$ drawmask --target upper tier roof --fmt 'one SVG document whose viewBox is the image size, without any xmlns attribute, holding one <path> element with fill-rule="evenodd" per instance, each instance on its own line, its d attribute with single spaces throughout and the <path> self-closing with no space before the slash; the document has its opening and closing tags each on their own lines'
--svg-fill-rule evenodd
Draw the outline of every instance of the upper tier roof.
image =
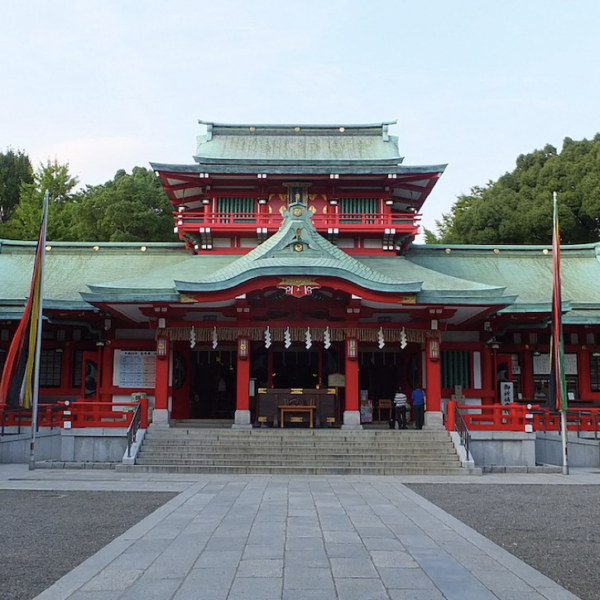
<svg viewBox="0 0 600 600">
<path fill-rule="evenodd" d="M 399 153 L 397 137 L 388 135 L 388 126 L 394 122 L 360 125 L 243 125 L 221 124 L 199 121 L 207 126 L 207 134 L 197 138 L 198 142 L 195 160 L 202 164 L 221 164 L 235 162 L 253 162 L 283 164 L 287 161 L 298 163 L 323 163 L 334 164 L 340 161 L 357 161 L 372 164 L 399 165 L 403 160 Z"/>
</svg>

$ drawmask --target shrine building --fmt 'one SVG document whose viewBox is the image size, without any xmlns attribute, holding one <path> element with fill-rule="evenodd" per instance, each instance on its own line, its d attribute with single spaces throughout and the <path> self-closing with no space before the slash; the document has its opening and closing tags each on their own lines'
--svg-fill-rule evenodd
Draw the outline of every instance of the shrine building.
<svg viewBox="0 0 600 600">
<path fill-rule="evenodd" d="M 179 243 L 47 242 L 46 252 L 43 339 L 40 376 L 42 402 L 83 399 L 109 403 L 129 400 L 134 393 L 147 393 L 153 410 L 153 422 L 161 425 L 189 419 L 225 421 L 238 429 L 287 425 L 355 429 L 380 418 L 399 385 L 408 393 L 422 385 L 427 397 L 426 428 L 441 427 L 445 403 L 455 394 L 466 404 L 492 404 L 501 401 L 542 402 L 548 391 L 552 264 L 552 246 L 456 246 L 415 244 L 421 213 L 446 165 L 407 166 L 390 131 L 391 122 L 363 125 L 239 125 L 206 123 L 191 164 L 151 163 L 171 201 Z M 570 399 L 582 406 L 600 402 L 600 243 L 562 248 L 562 268 L 566 369 Z M 0 241 L 0 370 L 22 314 L 31 280 L 36 243 L 5 240 Z M 277 408 L 292 401 L 294 405 L 314 408 L 283 414 Z"/>
</svg>

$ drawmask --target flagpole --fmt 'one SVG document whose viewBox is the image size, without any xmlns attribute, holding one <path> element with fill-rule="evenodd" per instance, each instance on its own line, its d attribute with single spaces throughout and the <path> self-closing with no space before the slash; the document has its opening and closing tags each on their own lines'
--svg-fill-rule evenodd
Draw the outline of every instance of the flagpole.
<svg viewBox="0 0 600 600">
<path fill-rule="evenodd" d="M 39 302 L 38 313 L 36 316 L 38 324 L 37 331 L 34 372 L 33 385 L 32 410 L 29 470 L 35 470 L 35 447 L 38 419 L 39 391 L 39 376 L 41 357 L 42 325 L 43 305 L 44 272 L 47 220 L 49 199 L 50 193 L 46 189 L 44 200 L 42 214 L 42 235 L 40 239 L 41 246 L 40 251 L 39 278 Z"/>
<path fill-rule="evenodd" d="M 555 386 L 556 399 L 560 413 L 561 423 L 562 469 L 564 476 L 569 474 L 567 439 L 567 407 L 566 389 L 564 377 L 564 362 L 562 356 L 563 351 L 562 340 L 562 301 L 560 271 L 560 238 L 558 222 L 558 213 L 557 194 L 554 190 L 553 195 L 553 263 L 555 271 L 554 276 L 553 311 L 554 327 L 555 344 L 553 348 L 555 368 L 554 373 L 556 379 Z"/>
</svg>

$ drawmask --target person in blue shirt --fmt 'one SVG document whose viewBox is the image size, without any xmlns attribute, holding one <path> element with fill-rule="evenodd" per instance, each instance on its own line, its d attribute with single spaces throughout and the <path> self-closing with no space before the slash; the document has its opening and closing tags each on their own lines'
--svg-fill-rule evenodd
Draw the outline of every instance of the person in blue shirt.
<svg viewBox="0 0 600 600">
<path fill-rule="evenodd" d="M 415 422 L 415 429 L 422 429 L 424 423 L 425 401 L 425 394 L 420 386 L 413 390 L 411 398 L 412 400 Z"/>
</svg>

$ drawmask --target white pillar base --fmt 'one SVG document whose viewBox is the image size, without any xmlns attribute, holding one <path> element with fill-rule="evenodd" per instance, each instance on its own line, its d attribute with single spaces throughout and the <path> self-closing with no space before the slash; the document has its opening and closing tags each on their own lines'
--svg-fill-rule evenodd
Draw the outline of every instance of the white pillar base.
<svg viewBox="0 0 600 600">
<path fill-rule="evenodd" d="M 343 421 L 342 430 L 362 430 L 363 428 L 361 424 L 359 411 L 344 411 L 343 416 Z"/>
<path fill-rule="evenodd" d="M 441 411 L 426 411 L 425 414 L 424 425 L 424 429 L 431 430 L 437 430 L 444 429 L 443 420 L 443 415 Z"/>
<path fill-rule="evenodd" d="M 251 414 L 249 410 L 236 410 L 235 414 L 234 423 L 232 426 L 232 429 L 243 430 L 252 430 L 251 419 Z"/>
<path fill-rule="evenodd" d="M 155 426 L 163 426 L 170 427 L 170 420 L 169 411 L 166 409 L 154 409 L 152 417 L 152 424 Z"/>
</svg>

